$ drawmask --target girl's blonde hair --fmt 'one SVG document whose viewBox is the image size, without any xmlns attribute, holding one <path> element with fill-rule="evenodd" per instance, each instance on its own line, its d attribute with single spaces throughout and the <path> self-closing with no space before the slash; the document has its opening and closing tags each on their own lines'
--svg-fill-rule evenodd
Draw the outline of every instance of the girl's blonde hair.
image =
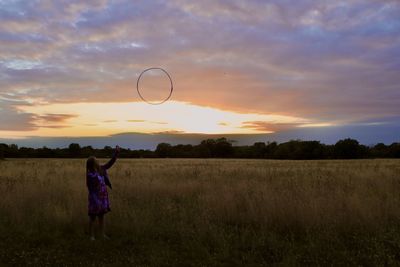
<svg viewBox="0 0 400 267">
<path fill-rule="evenodd" d="M 104 173 L 103 172 L 101 167 L 96 157 L 92 156 L 88 158 L 86 164 L 86 171 L 89 172 L 96 172 L 100 174 Z"/>
</svg>

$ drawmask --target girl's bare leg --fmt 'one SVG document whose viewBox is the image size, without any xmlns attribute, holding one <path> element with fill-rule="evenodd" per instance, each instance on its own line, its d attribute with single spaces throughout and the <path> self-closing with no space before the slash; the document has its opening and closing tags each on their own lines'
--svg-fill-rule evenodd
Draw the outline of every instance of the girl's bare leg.
<svg viewBox="0 0 400 267">
<path fill-rule="evenodd" d="M 101 236 L 105 239 L 109 239 L 109 237 L 105 234 L 104 215 L 99 215 L 99 220 L 100 232 Z"/>
<path fill-rule="evenodd" d="M 95 240 L 95 235 L 94 230 L 95 230 L 94 228 L 95 216 L 90 216 L 89 219 L 89 228 L 90 238 L 91 240 Z"/>
</svg>

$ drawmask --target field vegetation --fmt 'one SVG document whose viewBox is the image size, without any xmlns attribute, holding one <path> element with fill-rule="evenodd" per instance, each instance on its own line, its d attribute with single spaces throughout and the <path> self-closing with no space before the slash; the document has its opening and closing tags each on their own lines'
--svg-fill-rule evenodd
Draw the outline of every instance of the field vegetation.
<svg viewBox="0 0 400 267">
<path fill-rule="evenodd" d="M 113 190 L 109 190 L 112 210 L 106 217 L 106 228 L 111 239 L 90 241 L 87 232 L 87 191 L 85 181 L 85 159 L 9 159 L 0 162 L 0 265 L 49 266 L 236 266 L 349 265 L 375 266 L 400 264 L 400 160 L 337 160 L 315 161 L 212 159 L 120 159 L 110 171 Z"/>
</svg>

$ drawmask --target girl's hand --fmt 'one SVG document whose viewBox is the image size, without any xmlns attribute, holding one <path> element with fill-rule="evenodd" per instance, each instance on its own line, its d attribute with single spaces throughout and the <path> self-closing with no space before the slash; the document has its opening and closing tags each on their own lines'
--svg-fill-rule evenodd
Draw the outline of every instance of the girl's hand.
<svg viewBox="0 0 400 267">
<path fill-rule="evenodd" d="M 119 153 L 121 149 L 119 149 L 121 148 L 117 145 L 115 149 L 116 153 Z"/>
</svg>

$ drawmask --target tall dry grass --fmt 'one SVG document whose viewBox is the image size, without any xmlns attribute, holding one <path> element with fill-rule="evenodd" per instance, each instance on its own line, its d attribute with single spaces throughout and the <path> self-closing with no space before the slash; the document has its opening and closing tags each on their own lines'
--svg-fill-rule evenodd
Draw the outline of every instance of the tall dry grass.
<svg viewBox="0 0 400 267">
<path fill-rule="evenodd" d="M 110 192 L 112 212 L 106 216 L 108 230 L 113 240 L 106 242 L 89 242 L 85 232 L 87 221 L 87 191 L 85 183 L 85 160 L 29 159 L 25 160 L 9 160 L 0 162 L 0 252 L 3 263 L 48 265 L 129 264 L 148 266 L 173 265 L 211 266 L 256 265 L 273 264 L 277 265 L 374 264 L 397 264 L 400 256 L 400 160 L 297 161 L 168 159 L 119 160 L 109 173 L 114 187 Z"/>
</svg>

